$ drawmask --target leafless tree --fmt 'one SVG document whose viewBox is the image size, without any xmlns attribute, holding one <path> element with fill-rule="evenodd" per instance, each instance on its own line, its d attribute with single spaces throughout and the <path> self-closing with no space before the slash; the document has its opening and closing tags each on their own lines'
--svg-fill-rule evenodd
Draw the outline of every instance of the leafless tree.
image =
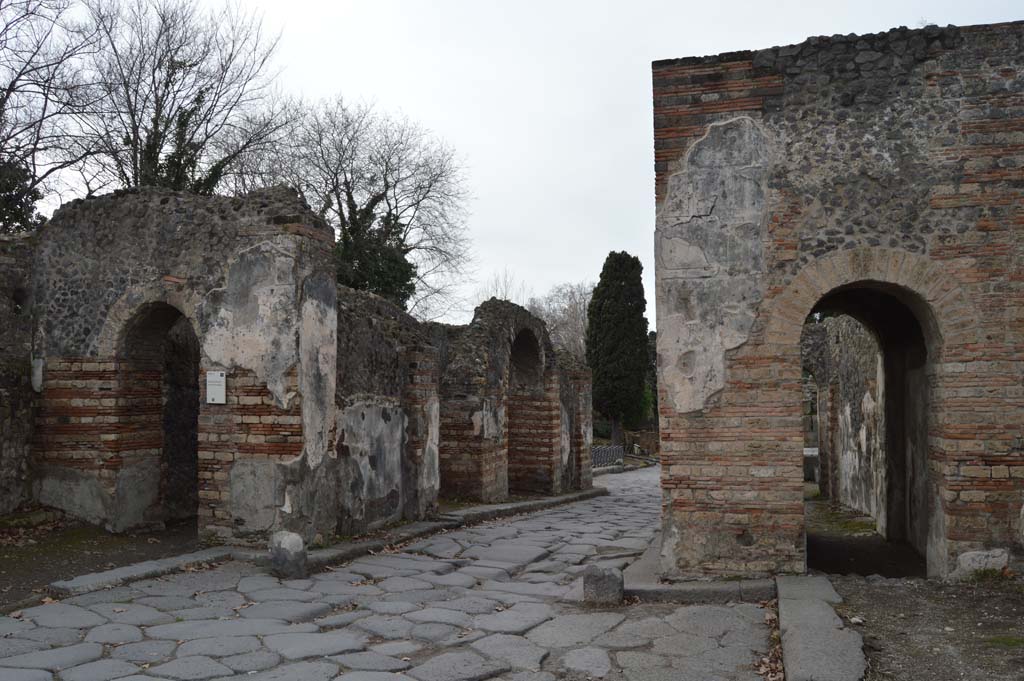
<svg viewBox="0 0 1024 681">
<path fill-rule="evenodd" d="M 495 272 L 478 287 L 473 296 L 475 306 L 491 298 L 495 298 L 515 303 L 524 307 L 528 306 L 534 298 L 532 288 L 525 282 L 516 277 L 507 267 L 499 272 Z"/>
<path fill-rule="evenodd" d="M 243 155 L 229 179 L 235 192 L 249 191 L 257 187 L 283 183 L 298 188 L 313 209 L 339 231 L 354 223 L 367 223 L 386 216 L 400 226 L 401 238 L 410 260 L 416 265 L 416 290 L 409 302 L 409 312 L 423 319 L 438 319 L 459 304 L 455 287 L 466 274 L 472 257 L 465 225 L 465 204 L 467 195 L 462 167 L 453 149 L 408 118 L 384 115 L 368 105 L 351 105 L 339 97 L 304 106 L 283 143 Z"/>
<path fill-rule="evenodd" d="M 230 3 L 207 11 L 195 0 L 84 0 L 89 22 L 98 35 L 98 48 L 87 62 L 97 84 L 99 105 L 84 113 L 81 134 L 98 151 L 85 168 L 94 183 L 128 187 L 152 184 L 211 193 L 242 154 L 273 143 L 286 125 L 285 109 L 274 101 L 271 59 L 279 39 L 266 33 L 258 16 Z"/>
<path fill-rule="evenodd" d="M 565 283 L 554 287 L 545 296 L 531 299 L 527 307 L 531 312 L 545 321 L 554 346 L 564 350 L 582 363 L 586 364 L 586 336 L 588 307 L 595 287 L 594 283 Z"/>
<path fill-rule="evenodd" d="M 72 19 L 73 12 L 70 0 L 0 0 L 0 161 L 6 168 L 4 200 L 9 204 L 25 202 L 29 208 L 39 196 L 53 190 L 56 177 L 61 171 L 77 164 L 90 155 L 92 148 L 78 136 L 77 113 L 91 105 L 89 83 L 82 73 L 81 60 L 94 46 L 93 34 Z M 12 170 L 18 175 L 17 189 L 10 183 Z"/>
</svg>

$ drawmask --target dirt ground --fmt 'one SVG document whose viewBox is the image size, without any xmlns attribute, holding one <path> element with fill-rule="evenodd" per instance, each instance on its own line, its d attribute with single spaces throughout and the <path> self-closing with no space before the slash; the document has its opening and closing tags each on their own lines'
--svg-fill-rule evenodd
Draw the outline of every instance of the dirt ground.
<svg viewBox="0 0 1024 681">
<path fill-rule="evenodd" d="M 924 559 L 907 544 L 887 541 L 875 532 L 873 519 L 859 514 L 851 510 L 833 506 L 821 499 L 813 498 L 805 501 L 807 525 L 807 552 L 809 569 L 829 574 L 879 575 L 885 577 L 922 577 L 926 575 L 926 565 Z"/>
<path fill-rule="evenodd" d="M 178 523 L 158 532 L 112 535 L 97 527 L 65 519 L 54 513 L 33 509 L 29 514 L 32 526 L 18 526 L 17 517 L 7 516 L 0 525 L 0 613 L 8 612 L 43 597 L 45 586 L 54 581 L 152 559 L 167 557 L 198 550 L 195 521 Z M 14 519 L 14 526 L 8 525 Z"/>
<path fill-rule="evenodd" d="M 837 609 L 850 626 L 850 617 L 861 617 L 865 624 L 855 626 L 864 636 L 869 668 L 864 681 L 1024 681 L 1024 579 L 1016 578 L 955 585 L 917 579 L 870 580 L 857 576 L 832 577 L 833 583 L 845 601 Z"/>
<path fill-rule="evenodd" d="M 906 544 L 887 542 L 874 531 L 874 520 L 851 510 L 832 505 L 817 496 L 816 486 L 808 485 L 805 490 L 809 570 L 827 573 L 845 602 L 836 609 L 848 624 L 863 633 L 869 668 L 864 681 L 1024 681 L 1024 579 L 1016 575 L 994 576 L 968 584 L 946 584 L 925 579 L 925 560 Z"/>
</svg>

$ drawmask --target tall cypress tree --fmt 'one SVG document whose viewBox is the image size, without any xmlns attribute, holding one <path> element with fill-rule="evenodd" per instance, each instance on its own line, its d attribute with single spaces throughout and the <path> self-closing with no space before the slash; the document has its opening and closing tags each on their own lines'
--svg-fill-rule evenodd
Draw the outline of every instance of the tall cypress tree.
<svg viewBox="0 0 1024 681">
<path fill-rule="evenodd" d="M 644 393 L 648 359 L 648 323 L 645 314 L 646 304 L 641 277 L 643 268 L 638 258 L 625 252 L 611 252 L 606 259 L 588 310 L 587 347 L 587 361 L 593 372 L 593 402 L 595 409 L 612 421 L 612 439 L 615 444 L 622 443 L 622 426 L 636 427 L 644 416 Z"/>
</svg>

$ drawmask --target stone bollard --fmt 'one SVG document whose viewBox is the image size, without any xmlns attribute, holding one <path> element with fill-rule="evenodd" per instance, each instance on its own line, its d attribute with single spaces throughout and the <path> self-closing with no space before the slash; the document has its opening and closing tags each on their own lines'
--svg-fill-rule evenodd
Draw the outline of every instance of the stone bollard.
<svg viewBox="0 0 1024 681">
<path fill-rule="evenodd" d="M 278 531 L 271 538 L 269 547 L 272 573 L 277 577 L 289 579 L 303 579 L 308 577 L 307 556 L 303 540 L 299 534 L 287 531 Z"/>
<path fill-rule="evenodd" d="M 614 568 L 602 568 L 592 564 L 583 572 L 583 601 L 588 604 L 603 605 L 616 605 L 622 603 L 624 591 L 623 576 L 621 570 Z"/>
</svg>

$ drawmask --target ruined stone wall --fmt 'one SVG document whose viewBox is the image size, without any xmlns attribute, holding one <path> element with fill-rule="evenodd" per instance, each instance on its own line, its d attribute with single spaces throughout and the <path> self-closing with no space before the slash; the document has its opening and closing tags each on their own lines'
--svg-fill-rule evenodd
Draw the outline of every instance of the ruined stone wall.
<svg viewBox="0 0 1024 681">
<path fill-rule="evenodd" d="M 585 480 L 582 472 L 565 480 L 563 473 L 563 441 L 575 438 L 562 436 L 567 427 L 562 416 L 560 370 L 544 323 L 522 307 L 492 298 L 476 309 L 473 321 L 467 327 L 439 327 L 434 331 L 442 346 L 440 465 L 443 496 L 496 502 L 506 499 L 510 489 L 523 492 L 550 494 L 566 490 L 573 480 Z M 589 393 L 589 379 L 578 373 L 567 383 L 573 391 Z M 575 423 L 583 429 L 582 418 Z"/>
<path fill-rule="evenodd" d="M 428 329 L 390 303 L 370 293 L 338 287 L 338 340 L 336 448 L 339 462 L 340 534 L 358 534 L 401 519 L 420 519 L 436 510 L 439 485 L 438 454 L 439 416 L 437 351 L 431 344 Z"/>
<path fill-rule="evenodd" d="M 814 38 L 796 46 L 653 63 L 657 222 L 656 251 L 658 314 L 659 395 L 665 499 L 662 563 L 665 574 L 674 577 L 802 572 L 805 564 L 800 464 L 800 332 L 808 313 L 824 302 L 850 302 L 863 293 L 893 299 L 923 331 L 925 353 L 909 350 L 897 358 L 905 371 L 905 403 L 917 395 L 922 412 L 906 411 L 919 492 L 910 503 L 931 575 L 946 575 L 960 552 L 1018 542 L 1024 479 L 1021 400 L 1022 246 L 1016 236 L 1022 225 L 1024 145 L 1024 23 L 959 28 L 899 29 L 878 35 Z"/>
<path fill-rule="evenodd" d="M 586 368 L 557 366 L 544 323 L 516 305 L 493 300 L 478 308 L 474 323 L 465 327 L 423 324 L 377 296 L 336 286 L 330 229 L 291 191 L 280 187 L 237 198 L 205 197 L 156 189 L 127 191 L 67 204 L 32 241 L 0 240 L 0 318 L 5 320 L 0 370 L 0 484 L 8 507 L 24 498 L 31 435 L 32 489 L 39 501 L 116 532 L 197 515 L 200 532 L 220 539 L 260 545 L 276 529 L 294 530 L 315 543 L 339 534 L 359 534 L 394 521 L 421 519 L 435 512 L 442 479 L 442 441 L 450 465 L 444 470 L 450 489 L 473 498 L 495 500 L 507 497 L 511 478 L 515 491 L 547 494 L 590 484 L 590 376 Z M 224 401 L 215 400 L 209 381 L 224 373 Z"/>
<path fill-rule="evenodd" d="M 29 497 L 30 442 L 32 437 L 35 396 L 30 383 L 31 333 L 31 311 L 30 300 L 33 240 L 29 237 L 11 236 L 0 238 L 0 349 L 0 515 L 12 510 Z"/>
<path fill-rule="evenodd" d="M 562 491 L 592 488 L 592 467 L 591 452 L 593 440 L 592 374 L 589 368 L 566 353 L 559 352 L 557 356 L 559 368 L 559 406 L 561 427 L 560 439 Z"/>
<path fill-rule="evenodd" d="M 833 435 L 832 459 L 836 473 L 836 500 L 843 505 L 860 511 L 876 519 L 878 531 L 885 537 L 888 476 L 885 443 L 884 378 L 881 353 L 877 341 L 862 324 L 847 316 L 824 319 L 832 360 L 833 374 L 829 380 L 835 387 L 835 399 L 830 408 L 836 411 L 837 428 Z"/>
<path fill-rule="evenodd" d="M 336 296 L 330 250 L 334 236 L 290 190 L 268 190 L 240 198 L 204 197 L 152 189 L 116 193 L 63 206 L 39 233 L 33 289 L 36 321 L 32 365 L 42 392 L 33 453 L 40 473 L 36 484 L 39 500 L 116 531 L 162 519 L 160 451 L 166 446 L 162 425 L 159 352 L 143 353 L 140 343 L 165 342 L 172 322 L 185 318 L 198 340 L 200 352 L 198 434 L 199 524 L 202 531 L 233 540 L 259 539 L 273 529 L 289 527 L 309 537 L 333 529 L 337 515 L 327 501 L 333 492 L 328 434 L 333 425 Z M 207 404 L 205 389 L 207 371 L 226 371 L 226 404 Z"/>
</svg>

